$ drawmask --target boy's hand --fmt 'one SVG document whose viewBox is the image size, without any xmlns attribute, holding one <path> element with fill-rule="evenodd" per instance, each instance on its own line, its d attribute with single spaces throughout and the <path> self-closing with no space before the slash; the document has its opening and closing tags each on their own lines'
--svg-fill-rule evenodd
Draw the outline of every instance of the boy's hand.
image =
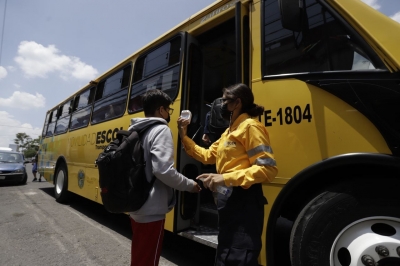
<svg viewBox="0 0 400 266">
<path fill-rule="evenodd" d="M 219 185 L 225 185 L 224 179 L 222 174 L 208 173 L 200 175 L 195 179 L 202 181 L 205 188 L 207 188 L 214 192 L 216 191 L 216 187 Z"/>
<path fill-rule="evenodd" d="M 196 182 L 195 185 L 190 192 L 193 193 L 199 193 L 201 190 L 201 188 Z"/>
</svg>

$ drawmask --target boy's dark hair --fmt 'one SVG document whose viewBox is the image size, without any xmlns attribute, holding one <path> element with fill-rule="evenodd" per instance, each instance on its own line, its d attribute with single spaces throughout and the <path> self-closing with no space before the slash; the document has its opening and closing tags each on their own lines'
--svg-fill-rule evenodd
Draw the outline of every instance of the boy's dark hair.
<svg viewBox="0 0 400 266">
<path fill-rule="evenodd" d="M 141 97 L 142 103 L 143 108 L 145 116 L 149 116 L 154 115 L 155 111 L 160 107 L 162 106 L 166 108 L 168 108 L 173 102 L 169 96 L 170 95 L 168 95 L 162 91 L 157 89 L 153 89 L 148 91 Z"/>
</svg>

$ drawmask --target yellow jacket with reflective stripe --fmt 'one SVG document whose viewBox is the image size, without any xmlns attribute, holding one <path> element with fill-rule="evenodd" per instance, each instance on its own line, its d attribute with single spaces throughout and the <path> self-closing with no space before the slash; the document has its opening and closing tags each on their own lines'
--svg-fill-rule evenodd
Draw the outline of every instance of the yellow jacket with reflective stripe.
<svg viewBox="0 0 400 266">
<path fill-rule="evenodd" d="M 185 136 L 182 141 L 188 155 L 205 164 L 216 164 L 217 173 L 223 174 L 224 179 L 226 186 L 241 186 L 248 189 L 252 184 L 264 182 L 271 182 L 276 176 L 278 171 L 270 144 L 269 135 L 265 127 L 258 121 L 250 117 L 247 113 L 243 113 L 234 122 L 232 126 L 225 131 L 218 140 L 211 145 L 208 149 L 198 146 L 189 137 Z"/>
</svg>

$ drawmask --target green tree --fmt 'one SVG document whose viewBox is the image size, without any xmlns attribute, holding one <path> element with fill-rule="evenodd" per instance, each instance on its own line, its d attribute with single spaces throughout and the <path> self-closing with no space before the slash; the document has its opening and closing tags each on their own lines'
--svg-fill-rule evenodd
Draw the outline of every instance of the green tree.
<svg viewBox="0 0 400 266">
<path fill-rule="evenodd" d="M 32 140 L 27 142 L 26 147 L 25 151 L 24 149 L 24 154 L 25 158 L 30 158 L 35 156 L 39 148 L 39 144 L 40 142 L 39 138 L 35 138 L 37 139 L 32 139 Z"/>
<path fill-rule="evenodd" d="M 37 152 L 37 150 L 33 149 L 28 149 L 24 151 L 24 154 L 25 158 L 31 158 L 35 157 L 35 156 Z"/>
<path fill-rule="evenodd" d="M 29 143 L 32 141 L 32 138 L 28 135 L 25 133 L 17 133 L 15 138 L 14 141 L 15 144 L 19 145 L 19 146 L 22 150 L 20 151 L 24 151 Z"/>
</svg>

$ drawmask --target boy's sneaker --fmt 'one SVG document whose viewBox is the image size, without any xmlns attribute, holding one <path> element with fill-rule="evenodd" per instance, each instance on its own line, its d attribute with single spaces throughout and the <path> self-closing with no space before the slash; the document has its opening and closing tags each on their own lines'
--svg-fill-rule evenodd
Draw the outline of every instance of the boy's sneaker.
<svg viewBox="0 0 400 266">
<path fill-rule="evenodd" d="M 33 182 L 37 181 L 37 178 L 35 178 L 31 181 Z"/>
<path fill-rule="evenodd" d="M 41 178 L 37 181 L 40 182 L 42 181 Z"/>
</svg>

